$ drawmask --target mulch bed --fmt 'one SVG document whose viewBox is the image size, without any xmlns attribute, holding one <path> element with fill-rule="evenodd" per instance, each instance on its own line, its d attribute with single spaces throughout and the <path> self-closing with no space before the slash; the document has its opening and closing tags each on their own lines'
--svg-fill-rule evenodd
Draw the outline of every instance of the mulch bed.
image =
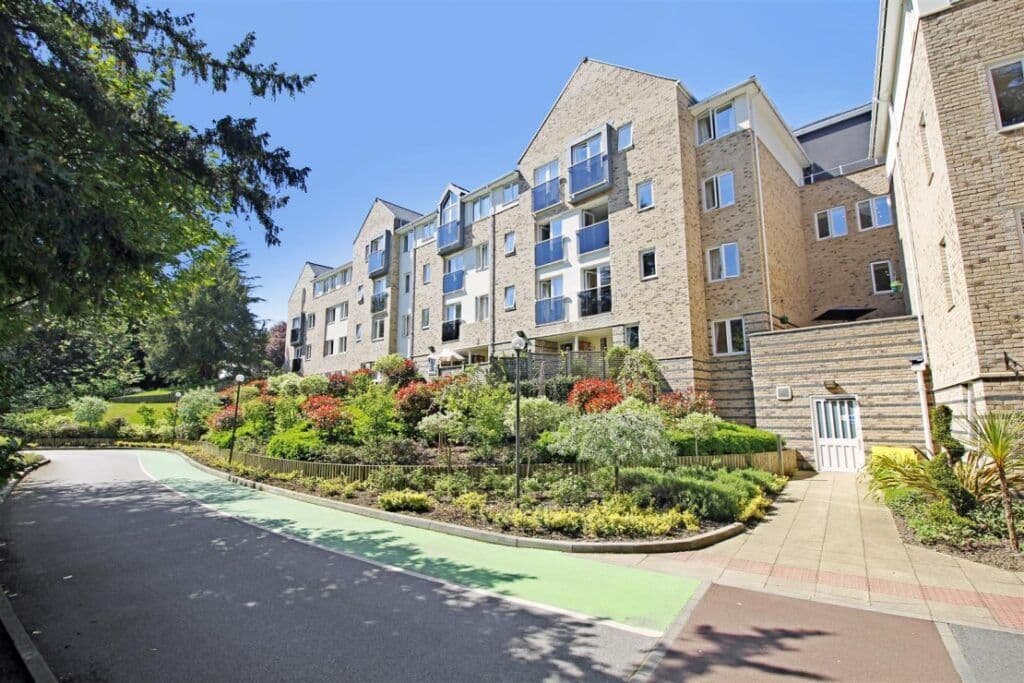
<svg viewBox="0 0 1024 683">
<path fill-rule="evenodd" d="M 904 543 L 939 551 L 965 559 L 1001 569 L 1018 572 L 1024 571 L 1024 555 L 1014 552 L 1007 541 L 987 540 L 983 542 L 979 541 L 974 548 L 964 548 L 942 543 L 928 545 L 921 542 L 902 516 L 896 512 L 892 511 L 895 522 Z"/>
</svg>

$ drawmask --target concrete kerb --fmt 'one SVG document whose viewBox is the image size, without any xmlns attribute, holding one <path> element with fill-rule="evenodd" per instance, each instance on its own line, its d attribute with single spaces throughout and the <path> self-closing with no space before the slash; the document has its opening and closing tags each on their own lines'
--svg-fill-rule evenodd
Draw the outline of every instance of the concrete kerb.
<svg viewBox="0 0 1024 683">
<path fill-rule="evenodd" d="M 174 450 L 193 466 L 209 474 L 246 487 L 358 515 L 489 543 L 516 547 L 551 550 L 574 553 L 645 554 L 675 552 L 701 549 L 740 534 L 746 529 L 744 524 L 737 522 L 687 538 L 636 542 L 567 541 L 549 539 L 522 537 L 401 514 L 328 499 L 246 479 L 208 466 L 198 462 L 186 454 Z M 159 449 L 164 452 L 170 449 Z"/>
<path fill-rule="evenodd" d="M 8 635 L 31 678 L 36 683 L 58 683 L 56 678 L 38 650 L 35 646 L 16 613 L 6 594 L 6 590 L 0 590 L 0 622 Z M 45 458 L 28 468 L 18 476 L 11 479 L 0 491 L 0 505 L 4 502 L 21 479 L 32 471 L 50 462 Z"/>
</svg>

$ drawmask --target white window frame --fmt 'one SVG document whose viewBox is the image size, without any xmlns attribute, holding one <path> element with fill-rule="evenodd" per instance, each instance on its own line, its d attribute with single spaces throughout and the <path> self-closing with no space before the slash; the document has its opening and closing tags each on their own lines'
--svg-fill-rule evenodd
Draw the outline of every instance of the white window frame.
<svg viewBox="0 0 1024 683">
<path fill-rule="evenodd" d="M 1019 129 L 1024 128 L 1024 122 L 1020 122 L 1015 124 L 1003 125 L 998 103 L 998 99 L 994 83 L 992 71 L 997 68 L 1018 62 L 1022 64 L 1022 70 L 1024 70 L 1024 52 L 1004 59 L 991 63 L 986 66 L 986 77 L 995 120 L 998 132 L 1007 132 Z"/>
<path fill-rule="evenodd" d="M 505 256 L 511 256 L 516 254 L 517 242 L 517 233 L 514 231 L 505 232 L 503 243 L 504 252 Z M 509 249 L 509 239 L 511 236 L 511 249 Z"/>
<path fill-rule="evenodd" d="M 402 337 L 409 337 L 411 333 L 411 314 L 402 314 Z"/>
<path fill-rule="evenodd" d="M 657 259 L 656 248 L 648 248 L 639 252 L 640 277 L 641 281 L 656 279 L 658 275 Z M 654 270 L 653 274 L 647 275 L 644 274 L 644 257 L 648 254 L 652 254 L 654 257 Z"/>
<path fill-rule="evenodd" d="M 816 212 L 814 215 L 813 227 L 817 241 L 823 241 L 829 239 L 835 239 L 849 235 L 849 226 L 846 214 L 846 208 L 844 204 L 832 207 Z M 842 210 L 846 232 L 839 235 L 835 234 L 833 218 L 832 212 L 838 209 Z M 822 237 L 819 232 L 818 227 L 818 217 L 822 214 L 826 214 L 828 219 L 829 235 Z"/>
<path fill-rule="evenodd" d="M 360 343 L 362 340 L 362 323 L 356 323 L 355 328 L 355 339 L 356 343 Z"/>
<path fill-rule="evenodd" d="M 422 280 L 423 284 L 430 284 L 431 280 L 431 263 L 425 263 L 422 267 Z"/>
<path fill-rule="evenodd" d="M 325 309 L 325 325 L 330 325 L 336 322 L 337 318 L 337 307 L 332 306 Z"/>
<path fill-rule="evenodd" d="M 619 126 L 616 130 L 616 150 L 620 152 L 629 150 L 634 147 L 633 128 L 633 123 L 630 121 Z M 629 141 L 627 145 L 622 145 L 621 142 L 622 131 L 628 129 L 629 133 Z"/>
<path fill-rule="evenodd" d="M 728 242 L 709 248 L 706 252 L 706 257 L 709 282 L 719 282 L 740 277 L 742 273 L 742 267 L 739 250 L 737 242 Z M 731 246 L 736 248 L 738 272 L 732 275 L 728 274 L 727 269 L 726 248 Z M 721 270 L 722 277 L 717 278 L 713 277 L 713 252 L 718 251 L 718 259 Z"/>
<path fill-rule="evenodd" d="M 893 275 L 892 262 L 886 259 L 871 262 L 869 265 L 870 274 L 872 283 L 872 295 L 892 294 L 891 284 L 894 279 Z M 875 270 L 875 266 L 880 264 L 885 264 L 889 273 L 890 287 L 885 289 L 878 290 Z"/>
<path fill-rule="evenodd" d="M 701 189 L 703 201 L 703 211 L 707 212 L 731 206 L 735 204 L 735 179 L 733 171 L 724 171 L 704 179 L 701 185 Z M 721 203 L 721 177 L 730 176 L 732 185 L 732 200 L 725 204 Z M 708 204 L 707 182 L 712 182 L 714 188 L 715 202 L 714 206 Z"/>
<path fill-rule="evenodd" d="M 866 231 L 893 226 L 892 215 L 892 204 L 888 195 L 881 195 L 856 202 L 855 211 L 857 215 L 858 227 L 858 231 Z M 876 203 L 879 201 L 885 201 L 889 206 L 889 213 L 890 219 L 888 223 L 880 223 Z M 869 203 L 872 225 L 868 227 L 864 227 L 861 219 L 861 205 Z"/>
<path fill-rule="evenodd" d="M 383 340 L 386 335 L 386 317 L 376 317 L 371 320 L 371 341 L 378 341 Z M 377 331 L 379 325 L 380 329 L 380 333 L 378 336 Z"/>
<path fill-rule="evenodd" d="M 485 242 L 475 247 L 476 271 L 485 271 L 489 269 L 490 253 L 489 242 Z"/>
<path fill-rule="evenodd" d="M 713 356 L 733 356 L 744 355 L 748 353 L 747 349 L 749 346 L 744 317 L 734 317 L 732 318 L 718 319 L 711 322 L 711 347 Z M 742 328 L 744 344 L 744 349 L 739 351 L 733 350 L 733 345 L 731 324 L 738 320 Z M 715 326 L 720 323 L 726 324 L 726 336 L 727 352 L 719 352 L 716 346 L 716 339 Z"/>
<path fill-rule="evenodd" d="M 338 320 L 347 320 L 349 315 L 349 306 L 348 301 L 344 301 L 337 305 L 338 311 Z"/>
<path fill-rule="evenodd" d="M 310 360 L 312 356 L 312 344 L 306 344 L 303 350 L 303 353 L 305 360 Z"/>
<path fill-rule="evenodd" d="M 430 328 L 430 310 L 427 306 L 421 309 L 421 329 L 426 330 Z"/>
<path fill-rule="evenodd" d="M 347 336 L 342 336 L 338 338 L 338 351 L 339 355 L 347 353 Z"/>
<path fill-rule="evenodd" d="M 515 310 L 517 301 L 516 300 L 517 294 L 515 285 L 509 285 L 504 288 L 503 293 L 503 303 L 505 312 Z M 509 306 L 509 294 L 511 290 L 512 300 Z"/>
<path fill-rule="evenodd" d="M 307 329 L 311 329 L 315 328 L 316 321 L 316 317 L 315 313 L 307 313 L 307 318 L 306 325 Z"/>
<path fill-rule="evenodd" d="M 653 180 L 646 180 L 636 184 L 636 204 L 638 212 L 649 210 L 655 207 L 654 186 Z M 650 186 L 650 203 L 645 206 L 641 206 L 641 188 L 644 186 Z"/>
<path fill-rule="evenodd" d="M 518 180 L 504 185 L 500 188 L 501 204 L 498 205 L 502 208 L 510 207 L 518 204 L 520 196 Z M 512 199 L 506 199 L 506 191 L 514 187 L 515 195 Z"/>
<path fill-rule="evenodd" d="M 409 253 L 411 248 L 411 233 L 405 233 L 402 237 L 402 253 Z"/>
<path fill-rule="evenodd" d="M 356 295 L 356 299 L 357 303 L 363 303 L 365 296 L 364 289 L 364 285 L 361 284 L 357 286 Z"/>
<path fill-rule="evenodd" d="M 480 295 L 475 298 L 475 320 L 478 322 L 489 320 L 490 316 L 490 305 L 488 293 L 483 295 Z"/>
<path fill-rule="evenodd" d="M 325 339 L 323 349 L 323 356 L 326 357 L 334 355 L 334 339 Z"/>
<path fill-rule="evenodd" d="M 718 107 L 708 109 L 697 118 L 695 127 L 696 143 L 699 146 L 721 138 L 739 130 L 736 119 L 735 99 Z M 730 108 L 733 108 L 733 119 L 734 125 L 732 130 L 727 133 L 721 134 L 718 130 L 716 118 L 718 113 Z M 700 138 L 700 120 L 706 117 L 709 121 L 710 137 L 702 141 Z"/>
</svg>

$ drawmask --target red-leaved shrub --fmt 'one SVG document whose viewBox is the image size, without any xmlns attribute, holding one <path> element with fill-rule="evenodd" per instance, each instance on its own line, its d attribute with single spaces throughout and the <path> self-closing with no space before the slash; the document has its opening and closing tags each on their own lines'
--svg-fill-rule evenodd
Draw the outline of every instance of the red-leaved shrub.
<svg viewBox="0 0 1024 683">
<path fill-rule="evenodd" d="M 231 430 L 236 412 L 234 406 L 228 406 L 216 412 L 207 419 L 207 423 L 210 428 L 217 431 L 224 431 Z M 243 411 L 239 409 L 237 414 L 239 427 L 243 423 L 244 419 Z"/>
<path fill-rule="evenodd" d="M 301 410 L 304 416 L 312 422 L 316 429 L 329 432 L 337 428 L 344 418 L 344 407 L 342 401 L 335 397 L 327 395 L 316 395 L 308 398 L 301 404 Z"/>
<path fill-rule="evenodd" d="M 676 418 L 682 418 L 691 413 L 696 412 L 717 414 L 717 404 L 709 392 L 696 390 L 688 388 L 683 392 L 675 391 L 662 394 L 659 399 L 659 404 L 669 416 Z"/>
<path fill-rule="evenodd" d="M 439 410 L 438 400 L 443 389 L 454 381 L 450 378 L 442 378 L 435 381 L 426 382 L 419 381 L 408 384 L 397 391 L 395 395 L 396 408 L 403 422 L 414 429 L 422 418 Z"/>
<path fill-rule="evenodd" d="M 604 380 L 593 378 L 578 380 L 574 385 L 568 396 L 567 401 L 569 405 L 588 413 L 602 412 L 609 410 L 623 400 L 623 396 L 616 382 L 609 380 Z"/>
</svg>

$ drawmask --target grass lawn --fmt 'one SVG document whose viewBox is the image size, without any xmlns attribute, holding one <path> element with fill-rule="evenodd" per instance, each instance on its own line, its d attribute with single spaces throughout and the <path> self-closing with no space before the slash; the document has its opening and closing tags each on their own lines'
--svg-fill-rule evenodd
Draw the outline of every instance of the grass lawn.
<svg viewBox="0 0 1024 683">
<path fill-rule="evenodd" d="M 138 410 L 143 406 L 149 406 L 153 408 L 156 416 L 158 419 L 163 416 L 165 410 L 170 407 L 174 407 L 172 403 L 110 403 L 107 411 L 105 415 L 105 420 L 108 420 L 119 417 L 126 419 L 129 423 L 139 425 L 143 424 L 141 419 L 138 414 Z"/>
</svg>

